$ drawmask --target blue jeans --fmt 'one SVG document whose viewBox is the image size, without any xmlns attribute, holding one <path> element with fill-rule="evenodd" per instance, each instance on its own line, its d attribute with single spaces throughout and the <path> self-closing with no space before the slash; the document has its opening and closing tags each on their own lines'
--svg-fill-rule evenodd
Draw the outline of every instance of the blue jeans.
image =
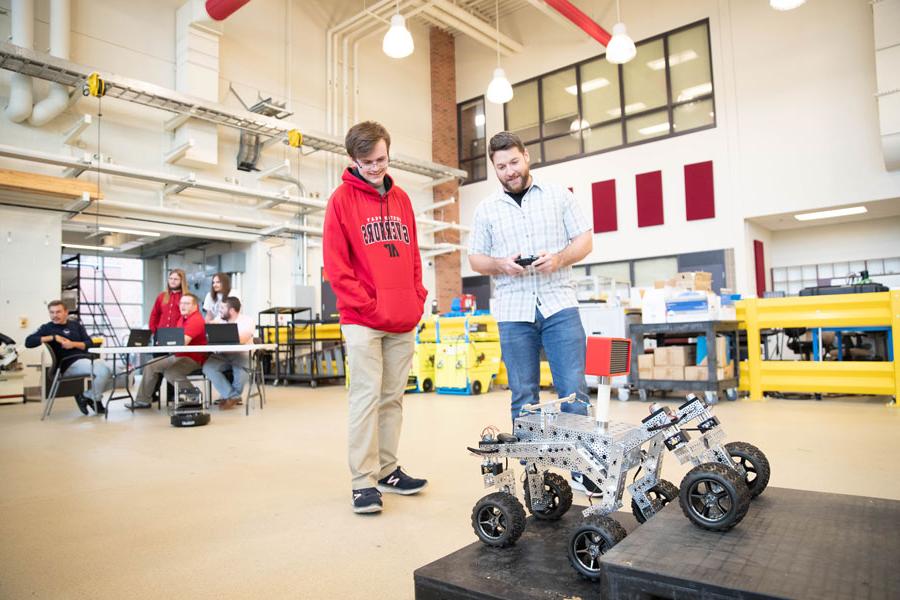
<svg viewBox="0 0 900 600">
<path fill-rule="evenodd" d="M 89 359 L 83 358 L 75 361 L 66 368 L 62 375 L 66 377 L 83 375 L 84 376 L 91 376 L 93 362 L 93 378 L 91 388 L 84 392 L 84 396 L 92 400 L 101 400 L 103 395 L 111 386 L 111 371 L 108 365 L 103 360 L 97 359 L 92 361 Z"/>
<path fill-rule="evenodd" d="M 578 399 L 588 403 L 589 399 L 585 378 L 586 336 L 576 307 L 561 310 L 547 319 L 536 309 L 535 322 L 499 322 L 499 326 L 502 356 L 507 370 L 509 386 L 512 393 L 511 414 L 513 421 L 520 415 L 523 405 L 539 403 L 540 361 L 540 351 L 542 346 L 550 366 L 554 386 L 559 397 L 563 398 L 575 393 Z M 587 405 L 579 402 L 562 403 L 561 411 L 587 415 Z"/>
<path fill-rule="evenodd" d="M 240 398 L 243 394 L 244 385 L 248 378 L 249 358 L 245 353 L 223 353 L 210 355 L 202 369 L 204 374 L 210 381 L 222 399 Z M 228 370 L 232 370 L 233 380 L 230 384 L 224 374 Z"/>
</svg>

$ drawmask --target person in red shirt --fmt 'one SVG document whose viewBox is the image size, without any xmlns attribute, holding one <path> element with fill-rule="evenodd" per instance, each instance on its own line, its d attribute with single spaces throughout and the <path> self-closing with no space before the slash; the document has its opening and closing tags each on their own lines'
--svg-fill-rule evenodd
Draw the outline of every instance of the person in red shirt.
<svg viewBox="0 0 900 600">
<path fill-rule="evenodd" d="M 150 406 L 151 397 L 162 376 L 170 383 L 177 383 L 183 389 L 192 389 L 196 387 L 188 381 L 187 375 L 201 368 L 208 354 L 199 352 L 179 352 L 148 364 L 143 370 L 143 376 L 135 400 L 134 408 L 145 408 Z M 206 345 L 205 321 L 199 310 L 199 299 L 192 294 L 188 293 L 182 295 L 179 306 L 181 318 L 175 326 L 184 328 L 185 345 Z"/>
<path fill-rule="evenodd" d="M 182 296 L 188 293 L 187 280 L 185 273 L 182 269 L 172 269 L 168 274 L 167 280 L 168 288 L 157 296 L 149 317 L 149 328 L 154 336 L 159 328 L 177 327 L 182 316 L 180 310 L 180 303 Z"/>
<path fill-rule="evenodd" d="M 323 242 L 324 267 L 336 297 L 347 353 L 349 384 L 349 461 L 352 478 L 352 507 L 356 513 L 373 513 L 382 511 L 381 492 L 414 495 L 426 486 L 427 480 L 412 478 L 400 469 L 397 456 L 402 420 L 402 401 L 414 351 L 414 330 L 422 316 L 427 290 L 423 287 L 421 261 L 417 240 L 415 217 L 409 197 L 388 175 L 390 136 L 382 124 L 363 122 L 352 127 L 345 137 L 345 147 L 353 164 L 345 170 L 342 181 L 329 200 L 324 223 Z"/>
</svg>

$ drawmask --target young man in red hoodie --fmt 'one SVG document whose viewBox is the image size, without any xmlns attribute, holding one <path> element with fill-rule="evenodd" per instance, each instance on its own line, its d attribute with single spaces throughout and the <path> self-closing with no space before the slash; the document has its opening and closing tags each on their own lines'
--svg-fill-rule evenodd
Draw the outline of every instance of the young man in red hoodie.
<svg viewBox="0 0 900 600">
<path fill-rule="evenodd" d="M 342 182 L 329 200 L 324 225 L 323 248 L 325 270 L 336 296 L 342 330 L 348 353 L 349 387 L 349 463 L 352 476 L 352 505 L 356 513 L 376 513 L 382 510 L 381 492 L 414 495 L 426 486 L 427 480 L 412 478 L 400 469 L 397 456 L 402 420 L 402 401 L 414 351 L 414 330 L 421 317 L 427 292 L 423 285 L 414 214 L 409 198 L 388 175 L 390 136 L 383 126 L 374 122 L 363 122 L 352 127 L 346 135 L 345 146 L 352 163 L 343 173 Z"/>
</svg>

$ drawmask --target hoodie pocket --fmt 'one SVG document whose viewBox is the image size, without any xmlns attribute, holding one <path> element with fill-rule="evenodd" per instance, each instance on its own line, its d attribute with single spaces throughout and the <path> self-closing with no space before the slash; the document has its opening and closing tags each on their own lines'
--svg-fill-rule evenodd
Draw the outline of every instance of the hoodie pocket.
<svg viewBox="0 0 900 600">
<path fill-rule="evenodd" d="M 377 290 L 375 313 L 372 320 L 375 328 L 391 332 L 404 332 L 412 330 L 419 322 L 423 313 L 423 302 L 419 298 L 414 288 L 390 288 Z"/>
</svg>

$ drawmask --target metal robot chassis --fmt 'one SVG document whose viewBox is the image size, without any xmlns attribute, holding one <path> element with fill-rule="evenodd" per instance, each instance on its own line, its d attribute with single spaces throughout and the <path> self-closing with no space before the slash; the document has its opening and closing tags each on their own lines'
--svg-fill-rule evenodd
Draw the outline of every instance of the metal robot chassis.
<svg viewBox="0 0 900 600">
<path fill-rule="evenodd" d="M 524 503 L 537 519 L 559 520 L 572 504 L 573 494 L 566 478 L 548 470 L 553 468 L 581 473 L 600 487 L 599 500 L 583 511 L 583 522 L 570 536 L 567 551 L 570 563 L 584 578 L 600 580 L 600 556 L 626 537 L 625 529 L 610 515 L 622 507 L 628 472 L 637 468 L 632 484 L 626 486 L 632 498 L 632 512 L 641 524 L 677 497 L 686 517 L 703 530 L 726 531 L 738 524 L 748 511 L 751 500 L 763 492 L 768 483 L 770 469 L 765 455 L 755 446 L 742 442 L 724 443 L 726 437 L 718 419 L 701 400 L 692 394 L 676 410 L 651 404 L 651 414 L 637 426 L 616 422 L 602 423 L 589 416 L 560 412 L 559 405 L 565 398 L 533 406 L 538 410 L 514 420 L 514 435 L 485 431 L 477 447 L 468 449 L 483 458 L 481 469 L 486 487 L 499 489 L 478 501 L 472 512 L 472 525 L 481 542 L 500 548 L 512 545 L 524 532 L 526 517 L 522 503 L 516 497 L 516 476 L 509 463 L 525 465 Z M 665 449 L 672 451 L 680 462 L 694 465 L 678 486 L 659 478 Z M 694 438 L 687 431 L 697 431 Z"/>
</svg>

